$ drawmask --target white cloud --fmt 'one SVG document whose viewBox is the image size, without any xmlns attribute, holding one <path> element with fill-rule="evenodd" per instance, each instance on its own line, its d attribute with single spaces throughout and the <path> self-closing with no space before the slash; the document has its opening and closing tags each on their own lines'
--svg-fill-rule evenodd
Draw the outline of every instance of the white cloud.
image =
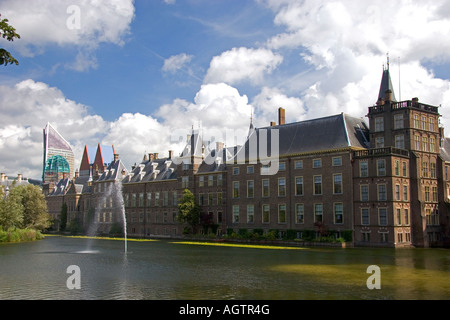
<svg viewBox="0 0 450 320">
<path fill-rule="evenodd" d="M 164 64 L 162 68 L 163 71 L 173 73 L 185 67 L 185 65 L 191 61 L 193 57 L 192 55 L 188 55 L 184 53 L 180 53 L 182 54 L 175 55 L 165 59 Z"/>
<path fill-rule="evenodd" d="M 125 37 L 129 32 L 130 24 L 134 17 L 134 9 L 133 0 L 115 0 L 111 1 L 101 0 L 61 0 L 57 1 L 49 0 L 3 0 L 2 5 L 2 18 L 7 18 L 22 38 L 14 42 L 13 46 L 24 56 L 33 56 L 44 53 L 48 45 L 56 44 L 60 46 L 76 46 L 80 48 L 79 54 L 72 68 L 82 70 L 95 66 L 95 58 L 89 55 L 90 60 L 86 60 L 86 47 L 92 52 L 100 43 L 110 43 L 122 45 Z"/>
<path fill-rule="evenodd" d="M 219 83 L 223 82 L 229 84 L 236 84 L 245 81 L 255 84 L 259 84 L 263 79 L 265 74 L 269 74 L 281 64 L 283 60 L 282 56 L 274 53 L 270 50 L 262 48 L 256 49 L 242 47 L 238 48 L 234 48 L 228 51 L 224 52 L 219 56 L 213 57 L 203 83 Z"/>
</svg>

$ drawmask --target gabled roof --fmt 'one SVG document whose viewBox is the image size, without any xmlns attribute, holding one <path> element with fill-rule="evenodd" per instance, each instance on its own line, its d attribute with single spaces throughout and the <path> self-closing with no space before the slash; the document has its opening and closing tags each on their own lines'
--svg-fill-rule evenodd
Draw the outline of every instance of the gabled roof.
<svg viewBox="0 0 450 320">
<path fill-rule="evenodd" d="M 86 145 L 85 147 L 81 162 L 80 169 L 79 174 L 80 172 L 80 176 L 85 176 L 85 175 L 89 176 L 90 172 L 90 162 L 89 158 L 88 149 Z"/>
<path fill-rule="evenodd" d="M 128 172 L 125 166 L 121 161 L 119 158 L 117 161 L 112 161 L 100 176 L 97 181 L 99 182 L 104 181 L 111 181 L 113 180 L 122 181 L 124 177 L 128 174 Z"/>
<path fill-rule="evenodd" d="M 341 149 L 352 147 L 357 148 L 367 148 L 368 132 L 368 127 L 363 119 L 351 117 L 343 113 L 342 114 L 322 118 L 287 124 L 279 126 L 274 126 L 256 129 L 240 150 L 236 154 L 235 159 L 240 160 L 256 160 L 254 155 L 249 155 L 252 151 L 260 157 L 269 156 L 278 149 L 279 156 L 283 156 L 332 150 Z M 256 143 L 256 147 L 250 144 Z"/>
<path fill-rule="evenodd" d="M 198 130 L 192 130 L 192 134 L 188 137 L 187 143 L 184 149 L 180 155 L 180 158 L 185 158 L 193 156 L 196 157 L 202 157 L 203 141 L 200 135 Z"/>
<path fill-rule="evenodd" d="M 131 173 L 124 177 L 122 181 L 124 183 L 134 183 L 143 182 L 160 181 L 176 179 L 177 177 L 177 166 L 172 159 L 168 158 L 159 158 L 161 159 L 145 160 L 135 167 Z"/>
<path fill-rule="evenodd" d="M 440 150 L 440 154 L 441 156 L 445 162 L 450 162 L 450 138 L 444 138 L 442 142 L 442 146 Z"/>
</svg>

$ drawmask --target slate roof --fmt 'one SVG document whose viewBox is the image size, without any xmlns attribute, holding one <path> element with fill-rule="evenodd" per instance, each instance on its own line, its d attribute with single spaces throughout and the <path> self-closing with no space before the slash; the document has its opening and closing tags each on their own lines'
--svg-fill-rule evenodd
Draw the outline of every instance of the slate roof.
<svg viewBox="0 0 450 320">
<path fill-rule="evenodd" d="M 273 142 L 278 143 L 279 156 L 283 156 L 339 149 L 351 147 L 364 149 L 368 148 L 369 130 L 363 119 L 352 117 L 342 113 L 341 114 L 327 117 L 276 126 L 261 128 L 256 129 L 249 139 L 237 153 L 235 159 L 255 160 L 253 156 L 249 156 L 249 152 L 253 150 L 257 151 L 261 158 L 265 154 L 270 156 Z M 266 151 L 264 153 L 264 145 L 260 144 L 267 140 Z M 256 141 L 257 147 L 251 146 L 252 141 Z M 273 130 L 278 130 L 279 139 L 275 139 L 277 133 Z M 267 134 L 267 138 L 263 139 L 265 134 Z M 276 150 L 276 144 L 273 149 Z"/>
<path fill-rule="evenodd" d="M 125 166 L 120 159 L 119 160 L 111 162 L 108 166 L 100 176 L 96 182 L 108 181 L 119 180 L 123 180 L 123 179 L 128 173 L 128 171 Z"/>
<path fill-rule="evenodd" d="M 122 180 L 122 183 L 131 183 L 146 182 L 168 180 L 173 179 L 177 179 L 176 165 L 172 159 L 166 158 L 160 158 L 162 159 L 145 160 L 135 167 L 130 174 L 125 175 Z"/>
<path fill-rule="evenodd" d="M 442 146 L 440 150 L 440 154 L 444 161 L 446 162 L 450 162 L 450 138 L 444 138 L 443 141 Z"/>
<path fill-rule="evenodd" d="M 389 71 L 389 67 L 388 69 L 383 70 L 382 80 L 381 81 L 379 94 L 378 98 L 378 102 L 380 100 L 384 100 L 385 98 L 385 93 L 387 90 L 391 90 L 392 94 L 392 100 L 393 102 L 397 102 L 395 97 L 394 90 L 391 79 Z"/>
</svg>

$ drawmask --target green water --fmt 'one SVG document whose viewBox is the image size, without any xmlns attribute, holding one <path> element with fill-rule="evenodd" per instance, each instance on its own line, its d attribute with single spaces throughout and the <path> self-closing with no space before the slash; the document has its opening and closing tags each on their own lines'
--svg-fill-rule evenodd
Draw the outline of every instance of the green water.
<svg viewBox="0 0 450 320">
<path fill-rule="evenodd" d="M 450 299 L 450 249 L 367 249 L 363 248 L 341 249 L 308 248 L 299 250 L 277 250 L 253 248 L 209 246 L 174 243 L 170 241 L 128 242 L 128 253 L 124 254 L 124 246 L 122 241 L 65 238 L 61 237 L 50 237 L 36 242 L 0 245 L 0 299 L 95 299 L 222 300 L 227 299 L 250 300 L 361 299 L 420 299 Z M 367 274 L 367 268 L 373 264 L 380 268 L 380 289 L 369 290 L 366 283 L 371 274 Z M 72 265 L 78 266 L 80 271 L 80 289 L 69 290 L 66 282 L 70 275 L 66 269 Z"/>
</svg>

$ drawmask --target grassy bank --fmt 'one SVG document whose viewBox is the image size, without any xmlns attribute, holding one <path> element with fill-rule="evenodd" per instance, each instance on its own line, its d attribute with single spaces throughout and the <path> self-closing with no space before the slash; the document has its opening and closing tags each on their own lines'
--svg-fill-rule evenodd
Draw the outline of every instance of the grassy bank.
<svg viewBox="0 0 450 320">
<path fill-rule="evenodd" d="M 0 243 L 13 242 L 22 242 L 40 240 L 44 238 L 44 237 L 40 231 L 32 229 L 20 229 L 16 228 L 12 229 L 4 230 L 0 227 Z"/>
</svg>

